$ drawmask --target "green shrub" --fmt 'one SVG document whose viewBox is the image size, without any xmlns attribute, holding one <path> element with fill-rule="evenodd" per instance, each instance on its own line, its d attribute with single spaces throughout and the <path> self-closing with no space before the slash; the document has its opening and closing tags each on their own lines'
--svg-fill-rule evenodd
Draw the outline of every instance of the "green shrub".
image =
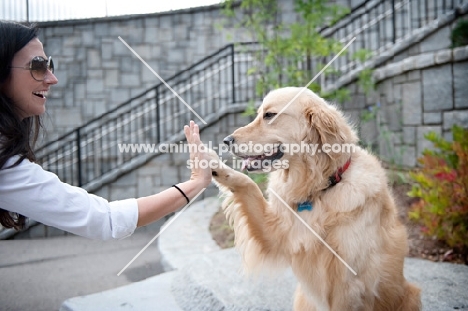
<svg viewBox="0 0 468 311">
<path fill-rule="evenodd" d="M 468 45 L 468 20 L 462 20 L 457 23 L 457 24 L 453 29 L 451 34 L 452 48 L 454 48 Z"/>
<path fill-rule="evenodd" d="M 422 198 L 412 205 L 409 212 L 409 218 L 416 221 L 422 225 L 424 234 L 438 239 L 445 242 L 451 247 L 457 249 L 466 255 L 468 250 L 468 130 L 455 125 L 452 129 L 453 142 L 449 142 L 432 132 L 424 136 L 433 143 L 436 150 L 425 150 L 422 157 L 418 159 L 421 168 L 410 173 L 410 177 L 415 182 L 408 196 Z"/>
</svg>

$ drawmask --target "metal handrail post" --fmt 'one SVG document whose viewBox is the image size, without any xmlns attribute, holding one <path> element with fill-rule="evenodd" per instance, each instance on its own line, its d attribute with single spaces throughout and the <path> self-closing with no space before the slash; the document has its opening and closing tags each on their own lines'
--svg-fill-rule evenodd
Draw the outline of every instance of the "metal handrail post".
<svg viewBox="0 0 468 311">
<path fill-rule="evenodd" d="M 158 84 L 155 88 L 155 95 L 156 113 L 156 135 L 157 143 L 159 144 L 161 141 L 161 133 L 160 118 L 160 114 L 159 95 L 159 86 Z"/>
<path fill-rule="evenodd" d="M 394 45 L 396 42 L 396 19 L 395 4 L 395 0 L 392 0 L 392 22 L 393 36 L 392 41 Z"/>
<path fill-rule="evenodd" d="M 233 104 L 236 103 L 235 88 L 235 55 L 234 44 L 231 44 L 231 54 L 232 70 L 231 75 L 232 73 L 232 102 Z"/>
<path fill-rule="evenodd" d="M 77 155 L 77 169 L 78 181 L 78 185 L 80 188 L 83 184 L 82 177 L 82 172 L 81 153 L 81 139 L 80 128 L 77 128 L 75 132 L 76 134 Z"/>
</svg>

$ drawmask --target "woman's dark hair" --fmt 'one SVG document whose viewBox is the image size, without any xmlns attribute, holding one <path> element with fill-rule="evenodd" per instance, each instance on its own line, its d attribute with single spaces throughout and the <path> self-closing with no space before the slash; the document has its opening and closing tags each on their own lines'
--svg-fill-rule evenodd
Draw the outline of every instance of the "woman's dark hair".
<svg viewBox="0 0 468 311">
<path fill-rule="evenodd" d="M 13 22 L 0 21 L 0 169 L 7 169 L 18 165 L 25 159 L 35 162 L 35 158 L 33 149 L 38 136 L 41 125 L 39 116 L 35 116 L 22 119 L 19 109 L 5 93 L 1 91 L 3 85 L 10 77 L 10 67 L 15 54 L 32 40 L 37 37 L 38 30 L 34 25 L 28 26 Z M 18 230 L 24 228 L 25 224 L 25 217 L 0 208 L 0 224 L 6 228 L 14 228 Z M 16 155 L 20 157 L 13 165 L 5 166 L 7 160 Z"/>
</svg>

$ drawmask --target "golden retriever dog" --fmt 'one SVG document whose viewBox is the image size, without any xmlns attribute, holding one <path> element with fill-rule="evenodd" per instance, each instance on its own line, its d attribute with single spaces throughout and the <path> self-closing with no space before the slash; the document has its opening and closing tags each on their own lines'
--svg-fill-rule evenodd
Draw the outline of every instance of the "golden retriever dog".
<svg viewBox="0 0 468 311">
<path fill-rule="evenodd" d="M 299 282 L 294 297 L 294 310 L 300 311 L 401 310 L 421 310 L 420 289 L 407 282 L 403 274 L 404 257 L 407 253 L 407 235 L 405 227 L 400 223 L 384 170 L 376 157 L 356 145 L 358 140 L 356 133 L 339 110 L 308 89 L 289 87 L 272 91 L 264 99 L 253 122 L 238 129 L 223 140 L 230 146 L 232 153 L 243 160 L 243 169 L 253 172 L 271 171 L 269 176 L 267 200 L 257 185 L 246 175 L 222 163 L 214 151 L 208 152 L 210 161 L 217 161 L 213 168 L 214 181 L 225 198 L 221 206 L 234 229 L 236 246 L 242 253 L 247 270 L 253 271 L 265 266 L 274 269 L 290 266 Z M 309 150 L 296 151 L 298 146 L 311 146 Z"/>
</svg>

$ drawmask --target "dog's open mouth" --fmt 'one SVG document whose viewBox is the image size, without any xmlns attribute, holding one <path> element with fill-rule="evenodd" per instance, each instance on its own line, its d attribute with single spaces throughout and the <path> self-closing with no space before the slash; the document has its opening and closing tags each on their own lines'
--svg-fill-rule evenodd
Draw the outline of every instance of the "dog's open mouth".
<svg viewBox="0 0 468 311">
<path fill-rule="evenodd" d="M 242 164 L 241 171 L 246 170 L 250 172 L 257 171 L 264 171 L 266 170 L 270 171 L 274 162 L 282 158 L 284 154 L 279 148 L 271 152 L 265 154 L 259 155 L 243 155 L 235 154 L 242 159 Z"/>
</svg>

